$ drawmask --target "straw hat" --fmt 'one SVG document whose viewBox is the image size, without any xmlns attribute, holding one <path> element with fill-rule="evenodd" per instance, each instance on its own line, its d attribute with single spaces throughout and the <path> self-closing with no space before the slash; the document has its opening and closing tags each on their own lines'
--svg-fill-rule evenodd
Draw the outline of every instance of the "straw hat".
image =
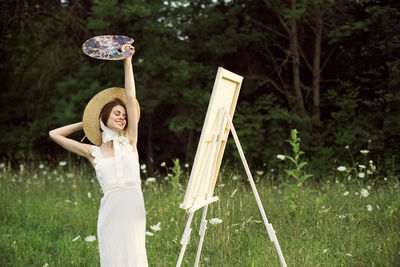
<svg viewBox="0 0 400 267">
<path fill-rule="evenodd" d="M 126 106 L 126 96 L 124 88 L 115 87 L 111 87 L 100 92 L 93 97 L 87 104 L 83 114 L 83 129 L 87 138 L 94 144 L 98 146 L 102 144 L 102 134 L 101 134 L 99 118 L 100 118 L 100 113 L 103 107 L 108 103 L 112 101 L 116 98 L 118 98 L 123 101 Z M 140 109 L 138 101 L 136 99 L 138 118 L 139 121 L 140 115 Z"/>
</svg>

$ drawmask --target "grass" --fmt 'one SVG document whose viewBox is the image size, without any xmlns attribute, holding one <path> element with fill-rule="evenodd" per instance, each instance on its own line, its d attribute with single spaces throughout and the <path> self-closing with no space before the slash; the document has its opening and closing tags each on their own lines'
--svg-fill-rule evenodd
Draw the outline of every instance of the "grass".
<svg viewBox="0 0 400 267">
<path fill-rule="evenodd" d="M 267 173 L 258 180 L 257 187 L 268 218 L 274 228 L 288 266 L 400 266 L 400 193 L 397 179 L 375 181 L 367 197 L 360 196 L 360 190 L 367 187 L 367 181 L 310 183 L 294 193 L 296 201 L 294 208 L 284 197 L 292 193 L 285 187 L 270 181 Z M 5 165 L 0 167 L 0 266 L 56 266 L 99 266 L 98 247 L 97 241 L 87 242 L 84 237 L 96 234 L 97 213 L 102 193 L 92 170 L 88 166 L 68 165 L 50 169 L 46 166 L 25 166 L 24 170 L 14 171 Z M 274 245 L 270 241 L 251 189 L 243 177 L 233 181 L 230 172 L 224 170 L 214 193 L 221 199 L 210 205 L 207 218 L 221 218 L 222 224 L 208 224 L 201 259 L 201 266 L 281 266 Z M 183 200 L 186 186 L 174 187 L 160 179 L 153 183 L 143 184 L 143 188 L 147 215 L 147 230 L 155 235 L 146 237 L 149 266 L 175 266 L 181 248 L 180 241 L 188 216 L 179 206 Z M 193 218 L 191 238 L 184 257 L 183 266 L 191 266 L 194 262 L 199 238 L 198 233 L 201 216 L 201 209 Z M 159 223 L 162 230 L 155 232 L 149 226 Z M 180 178 L 184 185 L 187 178 Z M 367 210 L 367 205 L 371 205 L 372 211 Z M 77 235 L 81 237 L 73 242 Z"/>
</svg>

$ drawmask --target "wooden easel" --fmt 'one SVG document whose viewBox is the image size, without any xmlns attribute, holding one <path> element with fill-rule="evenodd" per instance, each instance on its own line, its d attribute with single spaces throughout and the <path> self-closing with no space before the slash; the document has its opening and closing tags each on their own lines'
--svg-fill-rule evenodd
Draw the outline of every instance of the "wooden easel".
<svg viewBox="0 0 400 267">
<path fill-rule="evenodd" d="M 237 135 L 232 121 L 228 113 L 225 108 L 221 108 L 218 117 L 215 119 L 218 121 L 216 132 L 212 135 L 211 140 L 213 149 L 210 149 L 207 155 L 208 160 L 206 166 L 202 175 L 208 175 L 210 166 L 212 168 L 211 173 L 215 173 L 216 164 L 211 164 L 218 158 L 218 150 L 215 148 L 221 140 L 220 138 L 221 128 L 225 119 L 228 123 L 231 131 L 249 181 L 267 231 L 271 241 L 275 244 L 276 249 L 282 266 L 286 267 L 286 263 L 274 230 L 271 223 L 269 223 L 263 207 L 251 173 Z M 194 266 L 197 267 L 199 263 L 207 224 L 206 216 L 208 209 L 208 205 L 218 200 L 218 196 L 213 196 L 213 184 L 211 183 L 206 199 L 193 205 L 192 207 L 188 209 L 189 213 L 189 217 L 181 241 L 182 247 L 176 267 L 182 266 L 181 265 L 183 258 L 190 236 L 192 230 L 190 227 L 195 211 L 203 208 L 200 228 L 199 233 L 200 237 Z"/>
</svg>

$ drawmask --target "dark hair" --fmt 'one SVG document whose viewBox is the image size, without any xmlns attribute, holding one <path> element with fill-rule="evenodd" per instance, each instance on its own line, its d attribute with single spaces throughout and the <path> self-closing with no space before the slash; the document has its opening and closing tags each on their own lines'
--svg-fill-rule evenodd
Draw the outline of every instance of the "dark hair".
<svg viewBox="0 0 400 267">
<path fill-rule="evenodd" d="M 104 106 L 101 111 L 100 113 L 100 117 L 104 124 L 106 125 L 112 110 L 115 106 L 120 105 L 124 107 L 124 108 L 126 112 L 126 107 L 124 103 L 121 99 L 117 98 L 115 98 L 110 102 L 105 105 Z M 127 117 L 126 118 L 126 123 L 125 127 L 126 127 L 128 122 Z"/>
</svg>

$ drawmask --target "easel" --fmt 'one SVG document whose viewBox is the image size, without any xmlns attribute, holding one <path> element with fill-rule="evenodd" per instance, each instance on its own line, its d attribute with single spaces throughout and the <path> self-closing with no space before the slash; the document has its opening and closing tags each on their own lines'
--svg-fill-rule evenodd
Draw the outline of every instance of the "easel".
<svg viewBox="0 0 400 267">
<path fill-rule="evenodd" d="M 210 136 L 206 137 L 207 141 L 211 142 L 211 148 L 207 150 L 206 156 L 208 160 L 201 174 L 203 176 L 207 176 L 214 173 L 216 168 L 219 168 L 218 164 L 212 164 L 218 157 L 219 152 L 217 148 L 219 143 L 223 140 L 222 135 L 225 122 L 228 122 L 232 134 L 243 164 L 255 198 L 261 214 L 270 239 L 275 245 L 282 266 L 286 267 L 286 263 L 283 256 L 281 249 L 274 230 L 271 223 L 269 223 L 263 207 L 252 176 L 237 135 L 231 118 L 225 108 L 220 108 L 216 120 L 216 127 L 214 133 Z M 189 213 L 189 217 L 181 240 L 182 247 L 176 267 L 180 267 L 182 262 L 183 258 L 190 236 L 192 230 L 190 227 L 195 211 L 203 208 L 200 228 L 199 233 L 200 237 L 194 266 L 197 267 L 199 263 L 207 224 L 206 216 L 208 208 L 208 205 L 218 200 L 217 196 L 212 197 L 215 183 L 209 183 L 206 199 L 199 202 L 195 201 L 193 206 L 188 209 Z"/>
</svg>

